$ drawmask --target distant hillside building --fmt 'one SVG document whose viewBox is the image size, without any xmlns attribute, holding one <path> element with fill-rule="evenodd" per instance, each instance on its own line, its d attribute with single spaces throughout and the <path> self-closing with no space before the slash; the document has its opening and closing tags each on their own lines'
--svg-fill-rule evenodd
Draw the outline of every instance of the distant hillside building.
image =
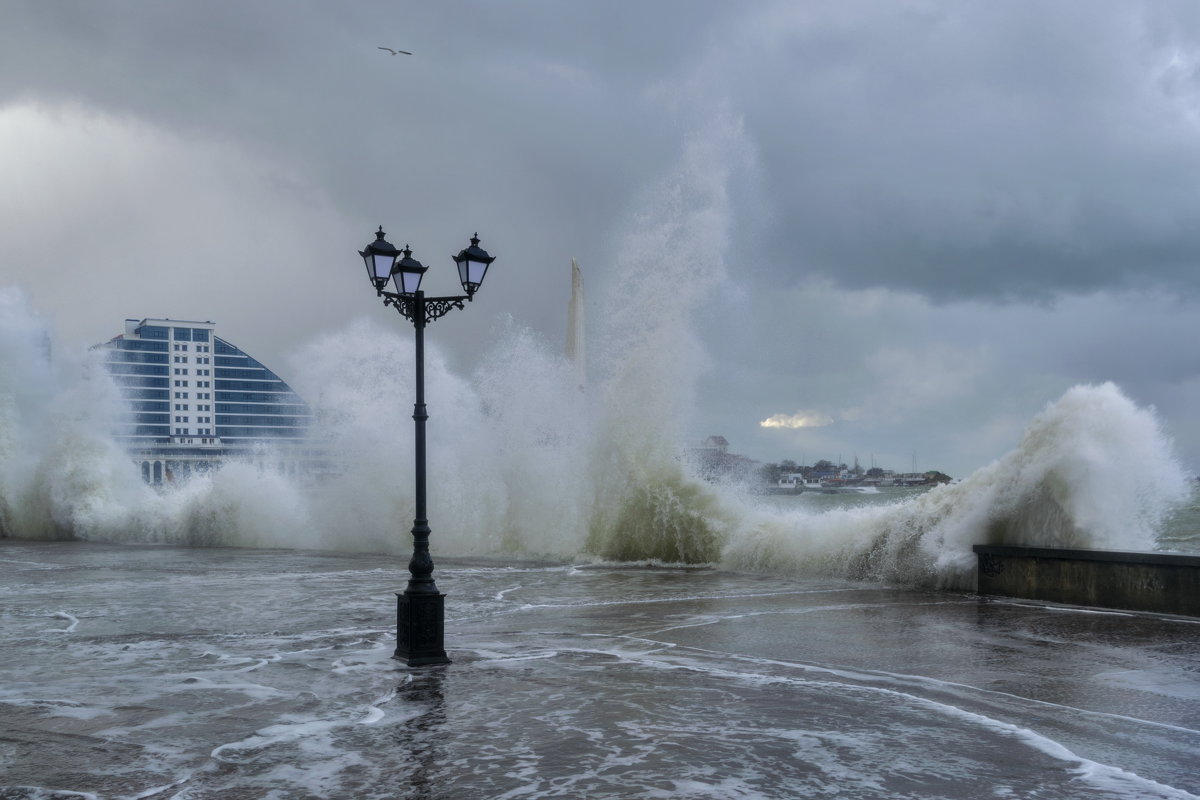
<svg viewBox="0 0 1200 800">
<path fill-rule="evenodd" d="M 146 318 L 125 320 L 125 332 L 92 349 L 104 349 L 107 367 L 130 406 L 130 416 L 116 434 L 141 465 L 143 478 L 156 485 L 196 471 L 210 469 L 228 458 L 261 455 L 265 444 L 272 445 L 273 456 L 287 455 L 278 465 L 295 470 L 295 459 L 310 456 L 302 450 L 311 416 L 309 408 L 278 375 L 231 343 L 215 335 L 215 323 Z"/>
<path fill-rule="evenodd" d="M 702 478 L 709 481 L 744 480 L 748 478 L 759 464 L 748 457 L 728 452 L 729 441 L 721 435 L 708 436 L 700 445 L 690 448 L 689 458 L 694 467 Z"/>
</svg>

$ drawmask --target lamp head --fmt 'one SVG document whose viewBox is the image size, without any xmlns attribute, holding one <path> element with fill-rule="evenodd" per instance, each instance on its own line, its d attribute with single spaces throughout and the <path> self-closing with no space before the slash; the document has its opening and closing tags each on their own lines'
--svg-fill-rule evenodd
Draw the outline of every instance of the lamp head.
<svg viewBox="0 0 1200 800">
<path fill-rule="evenodd" d="M 374 241 L 367 245 L 365 249 L 358 252 L 363 259 L 370 279 L 377 292 L 382 291 L 392 273 L 393 266 L 400 252 L 384 239 L 385 233 L 380 225 Z"/>
<path fill-rule="evenodd" d="M 477 233 L 471 239 L 471 246 L 462 250 L 453 258 L 457 265 L 462 285 L 469 299 L 480 288 L 489 266 L 495 259 L 479 246 L 479 240 Z"/>
<path fill-rule="evenodd" d="M 411 258 L 411 251 L 407 244 L 402 253 L 403 257 L 396 262 L 393 268 L 392 275 L 398 292 L 405 295 L 412 295 L 419 291 L 420 285 L 423 275 L 428 268 L 416 260 Z"/>
</svg>

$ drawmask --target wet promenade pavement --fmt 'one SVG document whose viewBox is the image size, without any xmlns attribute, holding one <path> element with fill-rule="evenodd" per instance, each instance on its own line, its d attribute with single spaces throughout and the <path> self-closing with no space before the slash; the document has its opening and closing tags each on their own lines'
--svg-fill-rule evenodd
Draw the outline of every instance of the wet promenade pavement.
<svg viewBox="0 0 1200 800">
<path fill-rule="evenodd" d="M 376 555 L 0 541 L 0 799 L 13 798 L 883 798 L 1185 798 L 1200 795 L 1200 632 L 1198 620 L 1035 605 L 843 582 L 694 570 L 438 561 L 437 584 L 446 594 L 449 667 L 409 670 L 389 658 L 394 646 L 394 594 L 406 580 L 403 560 Z"/>
</svg>

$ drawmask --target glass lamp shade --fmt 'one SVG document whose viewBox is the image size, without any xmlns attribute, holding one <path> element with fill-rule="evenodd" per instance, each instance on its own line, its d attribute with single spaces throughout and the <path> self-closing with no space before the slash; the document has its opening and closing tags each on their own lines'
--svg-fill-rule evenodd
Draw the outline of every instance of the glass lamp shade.
<svg viewBox="0 0 1200 800">
<path fill-rule="evenodd" d="M 359 253 L 363 258 L 369 277 L 377 291 L 382 291 L 392 272 L 396 259 L 401 253 L 384 239 L 385 234 L 380 226 L 375 240 Z"/>
<path fill-rule="evenodd" d="M 471 238 L 471 246 L 461 251 L 454 258 L 458 268 L 461 283 L 469 298 L 478 290 L 483 281 L 489 266 L 495 259 L 479 246 L 479 239 L 477 233 Z"/>
<path fill-rule="evenodd" d="M 411 258 L 411 250 L 406 246 L 401 259 L 397 261 L 392 270 L 392 275 L 397 291 L 403 294 L 415 294 L 419 289 L 422 278 L 428 268 L 416 260 Z"/>
</svg>

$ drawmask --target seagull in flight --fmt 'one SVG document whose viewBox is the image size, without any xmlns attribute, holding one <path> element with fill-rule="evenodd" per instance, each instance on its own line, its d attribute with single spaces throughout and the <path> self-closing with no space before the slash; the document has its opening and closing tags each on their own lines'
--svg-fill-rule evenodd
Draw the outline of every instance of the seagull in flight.
<svg viewBox="0 0 1200 800">
<path fill-rule="evenodd" d="M 402 50 L 395 50 L 391 48 L 385 47 L 377 47 L 377 49 L 389 51 L 388 52 L 394 56 L 398 54 L 412 55 L 412 53 L 408 51 Z"/>
</svg>

